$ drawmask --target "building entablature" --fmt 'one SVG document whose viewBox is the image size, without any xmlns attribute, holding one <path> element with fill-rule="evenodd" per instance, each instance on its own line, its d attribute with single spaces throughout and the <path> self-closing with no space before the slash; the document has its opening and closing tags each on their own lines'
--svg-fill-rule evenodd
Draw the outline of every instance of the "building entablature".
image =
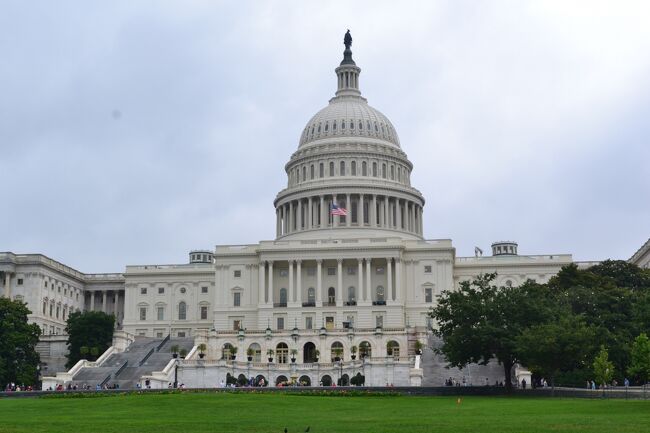
<svg viewBox="0 0 650 433">
<path fill-rule="evenodd" d="M 363 139 L 337 138 L 339 139 L 325 139 L 311 145 L 307 148 L 301 148 L 292 154 L 289 161 L 285 165 L 286 172 L 293 166 L 299 163 L 329 159 L 344 159 L 350 157 L 377 159 L 388 160 L 405 164 L 411 171 L 414 165 L 409 161 L 405 152 L 400 149 L 385 143 L 379 140 Z"/>
<path fill-rule="evenodd" d="M 347 177 L 332 179 L 321 179 L 307 182 L 281 190 L 277 195 L 274 201 L 274 206 L 279 207 L 291 201 L 299 200 L 314 199 L 321 196 L 325 197 L 353 195 L 357 196 L 364 195 L 369 198 L 374 195 L 379 196 L 389 196 L 394 199 L 398 199 L 417 202 L 420 206 L 424 206 L 425 200 L 420 191 L 415 188 L 392 181 L 369 178 Z"/>
</svg>

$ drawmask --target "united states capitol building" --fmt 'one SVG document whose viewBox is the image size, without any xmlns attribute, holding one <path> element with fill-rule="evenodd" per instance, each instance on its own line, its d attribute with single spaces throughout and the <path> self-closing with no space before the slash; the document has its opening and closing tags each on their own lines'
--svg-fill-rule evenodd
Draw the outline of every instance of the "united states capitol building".
<svg viewBox="0 0 650 433">
<path fill-rule="evenodd" d="M 336 95 L 309 120 L 300 134 L 299 145 L 286 164 L 287 185 L 274 198 L 276 225 L 275 239 L 248 245 L 218 245 L 212 250 L 190 251 L 188 264 L 127 266 L 123 274 L 85 274 L 40 254 L 0 253 L 0 276 L 4 296 L 24 300 L 32 311 L 31 320 L 42 327 L 44 342 L 62 341 L 67 316 L 74 311 L 99 310 L 116 315 L 118 325 L 113 346 L 96 362 L 83 361 L 72 370 L 43 381 L 50 384 L 99 380 L 164 388 L 179 380 L 188 386 L 215 387 L 228 376 L 262 378 L 271 385 L 296 381 L 316 385 L 339 381 L 344 384 L 357 374 L 363 374 L 366 385 L 442 385 L 441 377 L 453 376 L 475 382 L 502 377 L 502 369 L 474 366 L 474 371 L 441 370 L 430 351 L 419 357 L 416 342 L 431 346 L 429 312 L 439 293 L 481 273 L 498 272 L 497 285 L 517 286 L 529 278 L 544 283 L 573 260 L 571 254 L 519 255 L 517 242 L 494 242 L 491 253 L 459 258 L 450 239 L 426 240 L 424 224 L 425 199 L 411 182 L 413 166 L 401 144 L 396 130 L 388 118 L 367 103 L 360 90 L 360 69 L 352 59 L 351 39 L 346 36 L 346 49 L 336 72 Z M 635 255 L 639 265 L 648 267 L 650 246 L 647 242 Z M 189 351 L 184 359 L 171 359 L 171 345 L 175 342 Z M 332 215 L 333 204 L 345 210 L 343 215 Z"/>
</svg>

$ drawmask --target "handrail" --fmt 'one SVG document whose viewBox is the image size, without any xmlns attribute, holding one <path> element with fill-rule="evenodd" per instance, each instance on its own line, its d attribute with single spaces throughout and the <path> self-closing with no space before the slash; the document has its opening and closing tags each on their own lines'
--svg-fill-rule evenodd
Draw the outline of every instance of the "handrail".
<svg viewBox="0 0 650 433">
<path fill-rule="evenodd" d="M 151 348 L 149 352 L 141 359 L 138 365 L 138 366 L 142 366 L 154 352 L 155 350 L 155 348 Z"/>
<path fill-rule="evenodd" d="M 126 368 L 128 364 L 128 360 L 127 359 L 121 366 L 114 374 L 115 379 L 125 368 Z"/>
<path fill-rule="evenodd" d="M 100 388 L 103 388 L 111 379 L 113 375 L 111 374 L 110 374 L 99 384 Z"/>
<path fill-rule="evenodd" d="M 159 352 L 162 347 L 170 340 L 171 334 L 168 334 L 156 348 L 156 352 Z"/>
</svg>

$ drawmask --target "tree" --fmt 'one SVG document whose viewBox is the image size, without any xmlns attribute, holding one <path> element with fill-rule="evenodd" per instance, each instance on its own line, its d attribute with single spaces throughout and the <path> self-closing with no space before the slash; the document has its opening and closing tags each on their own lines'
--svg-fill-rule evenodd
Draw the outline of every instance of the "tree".
<svg viewBox="0 0 650 433">
<path fill-rule="evenodd" d="M 36 384 L 37 378 L 37 367 L 40 361 L 39 355 L 35 350 L 41 331 L 38 325 L 28 323 L 28 316 L 31 312 L 24 303 L 6 298 L 0 298 L 0 384 L 4 385 L 11 382 L 22 384 Z"/>
<path fill-rule="evenodd" d="M 521 362 L 529 368 L 533 373 L 549 378 L 553 395 L 555 390 L 555 378 L 560 371 L 570 371 L 576 368 L 583 368 L 587 365 L 587 361 L 592 354 L 592 342 L 595 336 L 593 328 L 586 326 L 582 317 L 576 316 L 566 310 L 552 321 L 531 326 L 523 331 L 517 339 L 517 349 Z"/>
<path fill-rule="evenodd" d="M 79 360 L 85 358 L 81 353 L 82 347 L 85 347 L 83 355 L 90 353 L 94 358 L 108 349 L 112 343 L 115 317 L 99 311 L 89 311 L 87 312 L 75 312 L 70 315 L 67 321 L 66 331 L 68 335 L 68 339 L 67 343 L 69 347 L 68 361 L 66 365 L 69 369 L 76 364 Z"/>
<path fill-rule="evenodd" d="M 644 386 L 650 379 L 650 341 L 645 333 L 641 333 L 635 340 L 632 346 L 631 353 L 631 362 L 628 371 L 629 374 L 640 381 Z"/>
<path fill-rule="evenodd" d="M 497 274 L 482 274 L 474 280 L 461 282 L 459 290 L 443 291 L 436 306 L 431 309 L 429 314 L 437 323 L 438 327 L 432 332 L 443 340 L 442 346 L 435 351 L 445 356 L 450 366 L 462 368 L 471 363 L 485 364 L 496 358 L 504 369 L 504 381 L 508 392 L 512 387 L 511 379 L 512 367 L 520 360 L 516 351 L 516 340 L 527 327 L 545 321 L 550 314 L 545 288 L 531 281 L 519 287 L 497 287 L 491 284 Z"/>
<path fill-rule="evenodd" d="M 606 386 L 611 380 L 614 374 L 614 365 L 609 359 L 608 351 L 605 346 L 601 346 L 600 351 L 596 357 L 593 363 L 594 373 L 596 382 L 601 384 L 603 388 L 603 393 Z"/>
</svg>

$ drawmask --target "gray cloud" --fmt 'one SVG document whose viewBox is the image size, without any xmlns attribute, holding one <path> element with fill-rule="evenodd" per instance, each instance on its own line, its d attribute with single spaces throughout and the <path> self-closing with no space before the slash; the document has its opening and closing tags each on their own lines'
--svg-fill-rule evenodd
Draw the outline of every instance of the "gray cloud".
<svg viewBox="0 0 650 433">
<path fill-rule="evenodd" d="M 429 238 L 452 238 L 460 256 L 503 238 L 520 241 L 520 253 L 573 253 L 576 259 L 628 258 L 650 235 L 650 177 L 647 169 L 650 103 L 650 9 L 646 2 L 561 2 L 329 2 L 194 2 L 17 2 L 5 4 L 0 19 L 0 50 L 5 67 L 0 68 L 0 179 L 3 189 L 0 217 L 0 251 L 41 252 L 86 272 L 119 271 L 127 264 L 185 262 L 187 250 L 229 243 L 251 243 L 274 237 L 273 197 L 287 182 L 282 168 L 295 148 L 304 124 L 334 94 L 334 70 L 341 57 L 343 31 L 351 28 L 363 94 L 395 123 L 404 149 L 415 164 L 412 182 L 427 197 L 425 231 Z"/>
</svg>

